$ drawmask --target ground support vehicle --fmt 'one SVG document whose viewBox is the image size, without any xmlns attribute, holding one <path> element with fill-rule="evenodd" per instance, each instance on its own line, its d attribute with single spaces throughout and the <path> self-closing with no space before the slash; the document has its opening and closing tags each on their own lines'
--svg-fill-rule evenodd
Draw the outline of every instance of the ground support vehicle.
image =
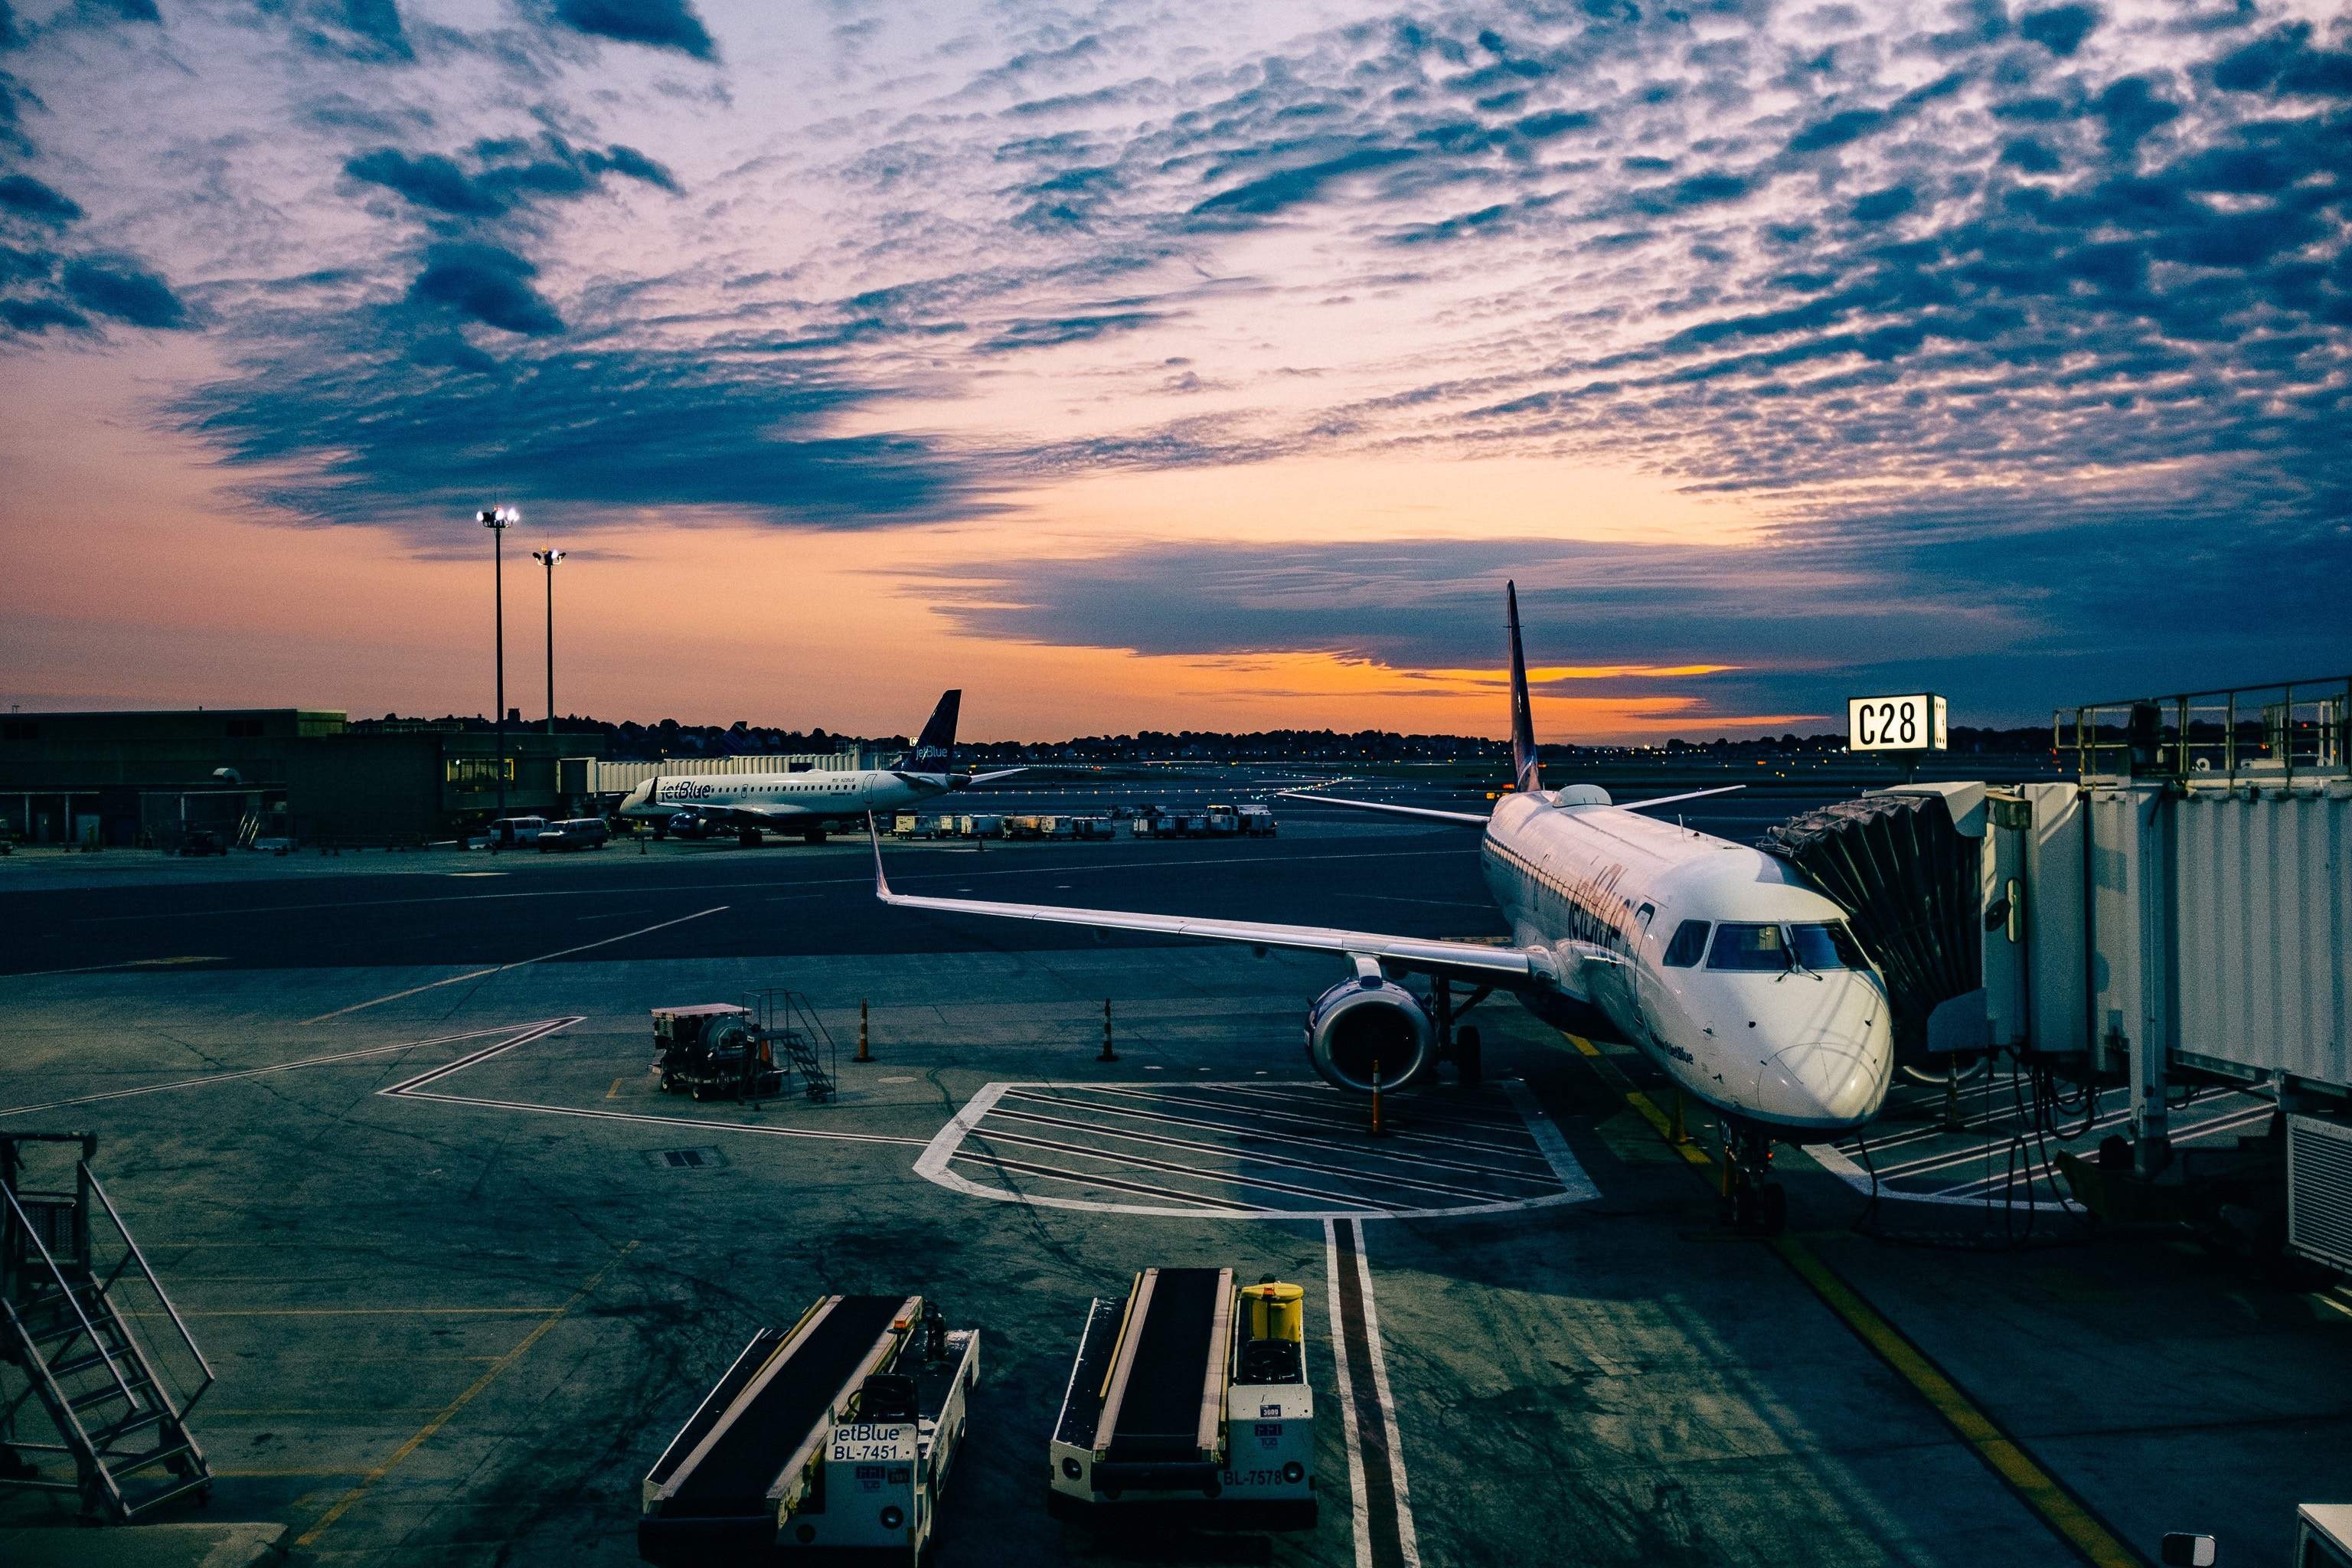
<svg viewBox="0 0 2352 1568">
<path fill-rule="evenodd" d="M 559 850 L 602 849 L 609 843 L 610 830 L 603 818 L 596 817 L 560 820 L 549 825 L 537 837 L 537 847 L 542 853 Z"/>
<path fill-rule="evenodd" d="M 1232 1268 L 1150 1268 L 1136 1276 L 1126 1299 L 1091 1302 L 1074 1369 L 1049 1447 L 1051 1510 L 1063 1517 L 1124 1517 L 1160 1510 L 1264 1528 L 1309 1528 L 1318 1511 L 1313 1399 L 1306 1373 L 1302 1288 L 1269 1279 L 1236 1289 Z"/>
<path fill-rule="evenodd" d="M 662 1568 L 744 1563 L 916 1563 L 933 1540 L 940 1498 L 965 1436 L 968 1400 L 978 1372 L 979 1331 L 950 1331 L 937 1307 L 920 1295 L 844 1296 L 820 1299 L 789 1331 L 760 1330 L 643 1480 L 637 1548 L 641 1558 Z"/>
<path fill-rule="evenodd" d="M 774 1098 L 782 1093 L 784 1069 L 776 1060 L 767 1032 L 759 1027 L 751 1008 L 726 1003 L 652 1009 L 656 1058 L 654 1066 L 665 1092 L 688 1091 L 695 1100 L 729 1099 L 753 1100 Z"/>
</svg>

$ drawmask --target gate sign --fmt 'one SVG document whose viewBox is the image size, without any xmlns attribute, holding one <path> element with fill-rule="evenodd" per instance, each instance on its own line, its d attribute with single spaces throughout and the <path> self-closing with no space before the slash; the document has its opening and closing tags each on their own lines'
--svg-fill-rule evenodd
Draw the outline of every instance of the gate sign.
<svg viewBox="0 0 2352 1568">
<path fill-rule="evenodd" d="M 1857 752 L 1943 751 L 1947 744 L 1946 701 L 1938 695 L 1922 693 L 1849 699 L 1849 751 Z"/>
</svg>

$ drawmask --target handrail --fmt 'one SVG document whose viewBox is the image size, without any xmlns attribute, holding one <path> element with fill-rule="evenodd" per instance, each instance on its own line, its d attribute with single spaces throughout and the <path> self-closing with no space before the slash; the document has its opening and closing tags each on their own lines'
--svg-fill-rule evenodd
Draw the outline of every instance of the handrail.
<svg viewBox="0 0 2352 1568">
<path fill-rule="evenodd" d="M 110 1352 L 73 1291 L 71 1285 L 42 1241 L 13 1192 L 0 1185 L 0 1198 L 4 1198 L 58 1285 L 64 1299 L 70 1304 L 85 1332 L 97 1349 L 114 1381 L 133 1411 L 143 1408 L 141 1401 L 122 1377 Z"/>
<path fill-rule="evenodd" d="M 81 1164 L 91 1192 L 98 1197 L 145 1279 L 204 1373 L 204 1380 L 182 1408 L 184 1415 L 216 1380 L 216 1376 L 177 1309 L 163 1288 L 97 1177 L 85 1162 Z"/>
</svg>

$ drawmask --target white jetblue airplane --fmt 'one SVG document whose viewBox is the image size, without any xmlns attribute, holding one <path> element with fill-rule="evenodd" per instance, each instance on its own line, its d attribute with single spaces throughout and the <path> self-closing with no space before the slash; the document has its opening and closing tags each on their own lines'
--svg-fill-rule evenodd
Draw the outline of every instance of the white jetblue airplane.
<svg viewBox="0 0 2352 1568">
<path fill-rule="evenodd" d="M 1477 986 L 1465 1008 L 1496 988 L 1510 991 L 1537 1016 L 1569 1032 L 1636 1046 L 1683 1090 L 1717 1112 L 1725 1132 L 1728 1215 L 1739 1224 L 1778 1229 L 1782 1194 L 1766 1182 L 1772 1143 L 1832 1142 L 1866 1123 L 1881 1107 L 1894 1062 L 1890 1011 L 1884 983 L 1844 925 L 1844 911 L 1785 863 L 1753 848 L 1638 815 L 1639 809 L 1723 792 L 1706 789 L 1616 806 L 1597 785 L 1541 788 L 1514 586 L 1507 587 L 1515 786 L 1489 816 L 1316 796 L 1326 804 L 1482 827 L 1486 878 L 1513 931 L 1509 946 L 1331 929 L 898 894 L 887 887 L 876 838 L 877 896 L 898 906 L 1330 952 L 1349 959 L 1356 973 L 1318 997 L 1306 1016 L 1307 1056 L 1322 1078 L 1346 1089 L 1370 1090 L 1376 1062 L 1382 1088 L 1402 1087 L 1425 1071 L 1451 1028 L 1450 982 Z M 1428 1003 L 1397 982 L 1412 973 L 1436 982 Z M 1466 1030 L 1458 1053 L 1475 1071 L 1475 1036 Z"/>
<path fill-rule="evenodd" d="M 664 822 L 685 810 L 736 830 L 743 845 L 757 845 L 765 830 L 795 833 L 810 843 L 822 842 L 833 822 L 854 822 L 870 813 L 893 811 L 1024 770 L 1009 769 L 977 774 L 953 772 L 952 756 L 961 694 L 960 689 L 945 691 L 901 769 L 819 770 L 788 773 L 657 775 L 639 785 L 620 804 L 620 816 Z"/>
</svg>

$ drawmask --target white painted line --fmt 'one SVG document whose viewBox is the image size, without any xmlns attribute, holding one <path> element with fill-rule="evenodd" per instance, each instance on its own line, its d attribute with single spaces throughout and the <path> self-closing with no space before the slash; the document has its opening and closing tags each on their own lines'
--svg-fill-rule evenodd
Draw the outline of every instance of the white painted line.
<svg viewBox="0 0 2352 1568">
<path fill-rule="evenodd" d="M 1360 1131 L 1368 1123 L 1366 1118 L 1328 1117 L 1262 1108 L 1249 1108 L 1192 1097 L 1190 1089 L 1222 1089 L 1247 1094 L 1261 1087 L 1246 1081 L 1195 1081 L 1183 1091 L 1139 1086 L 1129 1088 L 1091 1084 L 1068 1084 L 1046 1086 L 1222 1111 L 1312 1126 Z M 1490 1142 L 1425 1133 L 1395 1131 L 1388 1135 L 1398 1143 L 1416 1142 L 1474 1150 L 1486 1153 L 1510 1155 L 1513 1152 L 1497 1148 Z M 1525 1157 L 1532 1160 L 1538 1157 L 1531 1152 Z"/>
<path fill-rule="evenodd" d="M 1446 1125 L 1459 1131 L 1516 1129 L 1517 1120 L 1470 1107 L 1433 1102 L 1417 1098 L 1400 1098 L 1398 1104 L 1411 1107 L 1417 1118 L 1430 1125 Z M 1320 1110 L 1340 1109 L 1360 1102 L 1333 1086 L 1298 1083 L 1289 1085 L 1252 1083 L 1236 1087 L 1248 1095 L 1293 1101 Z"/>
<path fill-rule="evenodd" d="M 1353 1559 L 1357 1568 L 1371 1568 L 1369 1502 L 1366 1493 L 1361 1449 L 1355 1417 L 1356 1405 L 1343 1330 L 1343 1312 L 1340 1294 L 1339 1250 L 1335 1232 L 1336 1221 L 1327 1218 L 1323 1224 L 1327 1259 L 1328 1321 L 1335 1365 L 1351 1500 Z"/>
<path fill-rule="evenodd" d="M 1019 1101 L 1127 1121 L 1160 1123 L 1227 1133 L 1260 1141 L 1273 1140 L 1292 1147 L 1327 1150 L 1353 1154 L 1360 1159 L 1406 1164 L 1420 1169 L 1451 1171 L 1527 1184 L 1548 1184 L 1557 1171 L 1542 1173 L 1417 1151 L 1392 1152 L 1370 1146 L 1360 1131 L 1352 1140 L 1243 1125 L 1201 1117 L 1065 1099 L 1016 1089 L 1006 1097 Z M 1496 1148 L 1494 1153 L 1515 1160 L 1545 1161 L 1543 1153 Z M 1089 1129 L 1108 1135 L 1128 1135 L 1112 1127 L 1087 1122 Z M 1244 1108 L 1236 1108 L 1236 1114 L 1247 1114 Z"/>
<path fill-rule="evenodd" d="M 289 1062 L 139 1087 L 101 1092 L 37 1104 L 0 1108 L 0 1115 L 28 1113 L 64 1107 L 208 1086 L 399 1052 L 510 1032 L 518 1026 L 504 1026 L 428 1038 L 378 1046 Z M 581 1020 L 577 1017 L 519 1026 L 524 1028 L 559 1027 Z"/>
<path fill-rule="evenodd" d="M 302 1020 L 300 1026 L 313 1025 L 443 986 L 492 975 L 616 943 L 725 910 L 730 906 L 716 906 L 695 913 L 656 923 L 644 928 L 521 961 L 443 979 Z"/>
<path fill-rule="evenodd" d="M 583 1020 L 580 1016 L 527 1026 L 511 1037 L 374 1092 L 380 1096 L 581 1119 L 688 1128 L 702 1131 L 743 1133 L 762 1136 L 922 1147 L 926 1141 L 877 1134 L 767 1126 L 501 1100 L 428 1091 L 427 1086 Z"/>
<path fill-rule="evenodd" d="M 1270 1152 L 1261 1146 L 1267 1139 L 1254 1137 L 1248 1146 L 1217 1144 L 1167 1135 L 1103 1127 L 1069 1119 L 1045 1116 L 1000 1107 L 996 1114 L 1000 1124 L 1007 1121 L 1030 1122 L 1179 1151 L 1234 1158 L 1319 1174 L 1360 1179 L 1371 1185 L 1401 1187 L 1482 1201 L 1497 1201 L 1510 1195 L 1413 1177 L 1389 1174 L 1360 1165 L 1321 1163 Z M 1235 1178 L 1217 1174 L 1213 1179 L 1229 1182 Z M 983 1130 L 982 1138 L 993 1135 Z M 1378 1158 L 1377 1151 L 1366 1151 Z"/>
<path fill-rule="evenodd" d="M 1381 1412 L 1394 1491 L 1399 1545 L 1406 1568 L 1420 1568 L 1416 1533 L 1411 1510 L 1408 1479 L 1383 1349 L 1379 1319 L 1361 1226 L 1353 1236 L 1367 1345 L 1373 1376 L 1375 1399 Z"/>
<path fill-rule="evenodd" d="M 1598 1194 L 1570 1154 L 1568 1164 L 1577 1172 L 1575 1189 L 1530 1197 L 1441 1207 L 1391 1209 L 1367 1214 L 1356 1209 L 1260 1209 L 1213 1210 L 1025 1194 L 983 1184 L 949 1168 L 962 1144 L 1005 1093 L 1018 1089 L 1060 1090 L 1095 1087 L 1041 1081 L 1003 1081 L 989 1083 L 928 1142 L 914 1172 L 937 1184 L 972 1197 L 1083 1212 L 1208 1219 L 1319 1220 L 1457 1217 L 1517 1212 L 1586 1201 Z M 1217 1089 L 1244 1087 L 1238 1082 L 1216 1081 L 1191 1087 Z"/>
<path fill-rule="evenodd" d="M 991 1156 L 963 1155 L 967 1159 L 992 1157 L 994 1144 L 1000 1142 L 1027 1148 L 1037 1148 L 1127 1169 L 1190 1177 L 1226 1187 L 1279 1193 L 1335 1204 L 1357 1213 L 1387 1213 L 1390 1206 L 1369 1199 L 1355 1199 L 1338 1193 L 1286 1183 L 1197 1168 L 1173 1162 L 1111 1152 L 993 1127 L 980 1128 L 975 1136 L 991 1149 Z M 1192 1196 L 1184 1188 L 1162 1189 L 1171 1195 Z M 1202 1202 L 1223 1201 L 1212 1194 L 1202 1194 Z"/>
<path fill-rule="evenodd" d="M 1085 1174 L 1008 1158 L 992 1152 L 983 1155 L 960 1152 L 955 1158 L 1004 1171 L 1011 1171 L 1070 1184 L 1179 1198 L 1212 1205 L 1212 1211 L 1235 1217 L 1257 1217 L 1245 1203 L 1196 1196 L 1178 1189 L 1163 1188 L 1123 1178 Z M 1150 1211 L 1188 1215 L 1197 1216 L 1202 1211 L 1197 1209 Z"/>
<path fill-rule="evenodd" d="M 107 963 L 8 974 L 6 978 L 12 980 L 142 969 L 157 969 L 227 961 L 222 956 L 182 956 L 178 957 L 138 959 Z"/>
<path fill-rule="evenodd" d="M 1833 1144 L 1804 1145 L 1804 1152 L 1864 1195 L 1874 1193 L 1870 1173 Z M 1888 1187 L 1883 1172 L 1874 1193 L 1880 1200 L 1965 1206 L 1982 1211 L 1996 1205 L 1990 1196 L 1956 1197 L 1945 1193 L 1921 1193 L 1903 1191 Z M 2060 1194 L 2055 1201 L 2058 1205 L 2072 1212 L 2084 1212 L 2072 1198 Z"/>
<path fill-rule="evenodd" d="M 398 1098 L 572 1118 L 685 1128 L 710 1133 L 738 1133 L 771 1137 L 917 1147 L 924 1147 L 924 1140 L 865 1133 L 776 1127 L 515 1101 L 411 1089 Z"/>
<path fill-rule="evenodd" d="M 1505 1079 L 1497 1086 L 1519 1111 L 1528 1132 L 1545 1157 L 1564 1193 L 1580 1199 L 1598 1198 L 1599 1191 L 1570 1150 L 1556 1124 L 1524 1083 L 1517 1079 Z"/>
</svg>

